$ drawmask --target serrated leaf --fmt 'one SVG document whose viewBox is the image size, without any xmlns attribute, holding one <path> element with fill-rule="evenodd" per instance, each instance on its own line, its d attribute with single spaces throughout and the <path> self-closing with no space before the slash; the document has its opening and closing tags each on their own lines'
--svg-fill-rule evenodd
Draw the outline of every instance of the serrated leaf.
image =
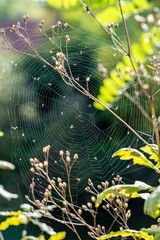
<svg viewBox="0 0 160 240">
<path fill-rule="evenodd" d="M 144 208 L 144 213 L 154 218 L 156 218 L 160 216 L 160 186 L 158 186 L 151 194 L 149 198 L 145 201 Z"/>
<path fill-rule="evenodd" d="M 6 161 L 0 160 L 0 169 L 13 170 L 15 169 L 15 166 L 11 163 Z"/>
<path fill-rule="evenodd" d="M 4 197 L 5 199 L 10 200 L 13 198 L 16 199 L 18 198 L 18 195 L 16 194 L 11 193 L 5 190 L 3 186 L 1 184 L 0 186 L 0 196 Z"/>
<path fill-rule="evenodd" d="M 114 194 L 114 196 L 124 196 L 134 198 L 140 197 L 143 198 L 143 195 L 139 194 L 138 192 L 143 190 L 147 190 L 153 188 L 149 185 L 145 184 L 146 183 L 139 181 L 137 181 L 133 184 L 121 185 L 117 185 L 104 190 L 104 191 L 99 194 L 98 193 L 97 199 L 95 205 L 97 208 L 101 202 L 105 199 L 106 199 L 110 198 L 111 194 Z M 146 196 L 145 197 L 146 199 Z"/>
<path fill-rule="evenodd" d="M 122 148 L 112 155 L 113 156 L 111 157 L 120 156 L 121 161 L 122 160 L 129 160 L 133 159 L 133 163 L 136 164 L 143 165 L 141 166 L 146 166 L 153 169 L 158 173 L 160 173 L 160 170 L 150 161 L 144 156 L 144 154 L 139 151 L 135 149 L 129 148 Z"/>
<path fill-rule="evenodd" d="M 56 233 L 53 229 L 53 228 L 49 226 L 45 223 L 43 223 L 39 221 L 32 219 L 31 218 L 31 222 L 35 225 L 38 226 L 41 230 L 42 231 L 48 233 L 50 235 L 56 235 Z"/>
<path fill-rule="evenodd" d="M 156 166 L 158 168 L 160 168 L 160 154 L 158 154 L 158 146 L 154 144 L 149 145 L 153 148 L 151 148 L 148 146 L 147 145 L 141 148 L 140 149 L 146 153 L 152 156 L 149 157 L 149 159 L 155 160 L 153 161 L 158 162 Z M 154 149 L 157 153 L 157 154 L 152 150 Z"/>
<path fill-rule="evenodd" d="M 140 231 L 130 230 L 124 230 L 126 231 L 111 232 L 110 234 L 102 236 L 99 238 L 96 239 L 99 240 L 103 240 L 108 239 L 114 237 L 122 236 L 123 237 L 127 237 L 131 236 L 135 237 L 139 239 L 152 240 L 153 240 L 153 235 L 149 235 L 148 233 Z"/>
</svg>

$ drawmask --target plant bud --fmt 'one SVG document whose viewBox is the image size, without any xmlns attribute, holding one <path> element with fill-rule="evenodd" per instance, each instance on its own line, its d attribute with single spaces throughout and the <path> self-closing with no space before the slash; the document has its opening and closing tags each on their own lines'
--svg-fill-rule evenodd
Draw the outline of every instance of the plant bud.
<svg viewBox="0 0 160 240">
<path fill-rule="evenodd" d="M 150 25 L 153 25 L 155 23 L 155 19 L 153 14 L 149 14 L 147 17 L 147 20 Z"/>
<path fill-rule="evenodd" d="M 68 23 L 64 23 L 64 28 L 67 28 L 68 27 Z"/>
<path fill-rule="evenodd" d="M 78 154 L 74 154 L 73 159 L 76 160 L 78 159 Z"/>
<path fill-rule="evenodd" d="M 62 181 L 62 180 L 59 176 L 57 179 L 58 184 L 59 183 L 63 182 Z"/>
<path fill-rule="evenodd" d="M 81 215 L 82 214 L 82 210 L 80 209 L 78 209 L 78 214 Z"/>
<path fill-rule="evenodd" d="M 71 162 L 71 160 L 69 156 L 66 157 L 66 162 L 69 163 Z"/>
<path fill-rule="evenodd" d="M 39 167 L 42 168 L 43 168 L 43 164 L 41 163 L 39 163 Z"/>
<path fill-rule="evenodd" d="M 88 202 L 87 205 L 91 210 L 92 208 L 92 203 Z"/>
<path fill-rule="evenodd" d="M 59 155 L 62 157 L 64 153 L 63 150 L 60 150 Z"/>
<path fill-rule="evenodd" d="M 35 173 L 35 169 L 33 168 L 32 168 L 29 170 L 33 173 Z"/>
<path fill-rule="evenodd" d="M 92 196 L 91 199 L 92 202 L 96 202 L 96 200 L 95 196 Z"/>
<path fill-rule="evenodd" d="M 70 152 L 68 151 L 66 151 L 66 156 L 70 156 Z"/>
<path fill-rule="evenodd" d="M 44 166 L 47 167 L 48 167 L 48 161 L 44 161 Z"/>
<path fill-rule="evenodd" d="M 23 19 L 24 23 L 26 20 L 26 16 L 24 14 Z"/>
</svg>

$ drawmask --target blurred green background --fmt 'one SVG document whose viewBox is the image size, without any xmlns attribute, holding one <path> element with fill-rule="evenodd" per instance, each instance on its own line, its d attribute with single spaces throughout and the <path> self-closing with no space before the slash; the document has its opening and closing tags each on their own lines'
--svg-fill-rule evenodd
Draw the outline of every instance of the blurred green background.
<svg viewBox="0 0 160 240">
<path fill-rule="evenodd" d="M 53 93 L 57 89 L 61 95 L 66 93 L 71 94 L 69 102 L 74 101 L 80 103 L 80 112 L 88 115 L 91 119 L 101 130 L 101 132 L 95 132 L 95 136 L 104 132 L 110 127 L 112 128 L 112 123 L 116 120 L 105 111 L 99 111 L 91 115 L 91 110 L 85 109 L 85 106 L 90 103 L 89 100 L 76 93 L 71 91 L 62 84 L 58 85 L 58 76 L 48 72 L 43 78 L 44 87 L 53 75 L 56 79 L 56 87 L 51 90 L 49 88 L 45 91 L 41 90 L 41 86 L 37 86 L 29 85 L 34 75 L 34 69 L 40 69 L 38 74 L 44 76 L 40 63 L 35 63 L 34 59 L 20 58 L 23 71 L 12 69 L 8 76 L 12 78 L 12 84 L 6 76 L 2 69 L 10 68 L 7 57 L 8 53 L 10 58 L 15 58 L 14 53 L 2 51 L 1 57 L 0 70 L 0 130 L 4 132 L 4 136 L 0 137 L 0 159 L 13 162 L 16 167 L 16 171 L 9 171 L 1 170 L 0 175 L 0 183 L 9 191 L 19 194 L 19 199 L 8 201 L 0 198 L 0 211 L 9 210 L 15 210 L 19 209 L 19 205 L 24 202 L 24 195 L 29 192 L 27 186 L 31 180 L 31 175 L 26 171 L 29 171 L 28 157 L 42 156 L 40 150 L 45 144 L 53 144 L 54 149 L 52 153 L 53 158 L 57 157 L 56 151 L 64 147 L 73 153 L 76 151 L 82 152 L 80 148 L 75 142 L 79 137 L 82 141 L 87 140 L 82 144 L 86 152 L 91 139 L 88 131 L 85 138 L 82 132 L 77 132 L 68 136 L 67 127 L 64 131 L 64 135 L 57 140 L 53 141 L 57 133 L 55 124 L 57 120 L 48 109 L 54 107 L 53 100 L 62 101 L 55 97 Z M 96 53 L 100 55 L 104 45 L 112 46 L 112 43 L 107 39 L 105 35 L 89 14 L 86 13 L 81 6 L 74 1 L 72 6 L 67 5 L 68 1 L 64 1 L 64 6 L 60 0 L 47 2 L 47 1 L 30 0 L 26 1 L 18 0 L 0 0 L 0 27 L 7 27 L 21 20 L 24 14 L 29 14 L 31 23 L 35 26 L 43 19 L 45 19 L 45 25 L 50 26 L 58 21 L 67 22 L 80 32 L 73 39 L 77 52 L 79 41 L 81 44 L 81 49 L 85 51 L 85 45 L 96 50 L 93 53 L 84 55 L 80 63 L 82 66 L 78 66 L 78 71 L 83 65 L 85 77 L 88 67 L 91 73 L 95 70 L 97 61 L 95 59 L 99 57 Z M 97 137 L 92 156 L 89 151 L 89 156 L 82 154 L 81 158 L 93 158 L 98 151 L 101 162 L 105 161 L 104 154 L 111 150 L 109 157 L 126 135 L 127 130 L 121 126 L 122 130 L 120 136 L 115 140 L 107 145 L 105 145 L 106 137 Z M 112 21 L 120 22 L 119 15 L 112 14 L 111 7 L 117 6 L 116 1 L 95 1 L 90 0 L 90 6 L 99 17 L 103 23 L 107 24 Z M 126 11 L 129 11 L 127 21 L 131 41 L 136 39 L 140 35 L 142 30 L 136 25 L 132 11 L 138 11 L 129 6 Z M 41 103 L 46 99 L 52 99 L 47 101 L 48 107 L 44 112 L 39 108 L 36 116 L 34 106 L 27 109 L 22 105 L 28 102 L 34 101 L 36 94 L 36 104 Z M 15 228 L 10 227 L 4 234 L 4 239 L 20 239 L 21 227 Z M 148 170 L 144 170 L 137 175 L 140 179 L 155 184 L 157 177 L 150 174 L 150 179 L 148 179 Z M 115 60 L 111 50 L 108 60 L 104 60 L 105 67 L 110 69 L 115 67 L 121 56 Z M 160 1 L 147 1 L 152 4 L 150 8 L 144 9 L 140 9 L 141 15 L 146 16 L 151 12 L 154 7 L 160 7 Z M 68 123 L 71 123 L 76 107 L 72 110 L 71 105 L 66 107 Z M 79 194 L 75 193 L 77 202 L 85 202 L 89 198 L 81 190 Z M 76 169 L 81 169 L 82 187 L 87 183 L 88 173 L 84 172 L 78 165 Z M 98 182 L 105 176 L 100 173 L 101 177 L 98 176 L 98 170 L 91 172 L 92 178 Z M 35 130 L 40 140 L 38 145 L 34 146 L 28 142 L 35 137 Z M 117 35 L 123 40 L 125 39 L 122 23 L 117 30 Z M 53 228 L 57 231 L 64 230 L 64 226 L 54 223 Z M 144 216 L 140 214 L 139 221 L 136 220 L 134 227 L 141 228 L 141 220 Z M 17 135 L 11 127 L 15 127 L 14 122 L 15 118 L 17 126 L 21 126 Z M 10 92 L 15 98 L 15 103 L 18 98 L 18 104 L 10 104 Z M 128 105 L 127 100 L 124 104 L 121 99 L 115 104 L 117 106 Z M 98 91 L 101 83 L 100 81 L 94 88 L 94 93 L 98 95 Z M 66 120 L 59 122 L 58 129 L 62 128 L 66 125 Z M 25 142 L 19 137 L 22 129 L 26 136 Z M 31 227 L 29 231 L 36 235 L 38 230 Z M 110 7 L 110 16 L 105 12 L 106 6 Z M 138 212 L 142 213 L 142 203 L 135 214 L 134 218 Z M 23 154 L 23 164 L 19 163 L 20 154 Z M 77 123 L 77 129 L 84 128 L 83 124 Z M 72 235 L 67 229 L 68 234 L 66 239 L 70 239 Z M 129 119 L 129 112 L 125 111 L 125 118 Z M 133 136 L 131 135 L 127 143 L 132 143 Z M 45 124 L 37 123 L 39 117 Z M 64 169 L 58 168 L 57 176 Z M 66 146 L 64 144 L 71 139 L 73 141 Z M 110 172 L 104 177 L 111 179 Z M 130 180 L 135 179 L 131 171 Z M 53 114 L 59 114 L 58 108 Z M 112 135 L 116 135 L 116 131 L 112 130 Z M 90 163 L 84 167 L 90 169 Z M 103 40 L 99 44 L 96 39 Z M 31 120 L 25 116 L 31 116 Z M 49 135 L 49 131 L 54 134 Z M 83 239 L 87 239 L 86 234 Z M 35 66 L 31 69 L 30 65 Z M 91 66 L 88 63 L 93 62 Z M 100 80 L 103 82 L 103 76 Z M 72 48 L 73 53 L 74 55 L 74 48 Z M 130 223 L 133 225 L 134 220 Z M 45 49 L 49 49 L 48 45 Z M 146 218 L 148 222 L 151 220 Z M 45 127 L 46 123 L 49 126 Z M 130 178 L 127 175 L 126 179 Z M 139 204 L 138 199 L 136 204 Z M 94 40 L 94 33 L 96 36 Z"/>
</svg>

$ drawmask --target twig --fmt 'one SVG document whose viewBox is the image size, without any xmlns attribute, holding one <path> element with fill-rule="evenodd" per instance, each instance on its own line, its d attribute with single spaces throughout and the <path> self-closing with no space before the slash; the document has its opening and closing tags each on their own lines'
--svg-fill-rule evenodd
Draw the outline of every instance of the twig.
<svg viewBox="0 0 160 240">
<path fill-rule="evenodd" d="M 147 99 L 150 105 L 151 113 L 152 113 L 153 125 L 156 137 L 156 142 L 158 146 L 158 153 L 160 153 L 160 143 L 159 132 L 157 122 L 155 110 L 152 96 L 150 96 L 144 87 L 139 75 L 137 71 L 133 62 L 132 56 L 131 54 L 131 50 L 129 38 L 128 32 L 126 24 L 124 17 L 123 11 L 122 9 L 121 2 L 122 1 L 118 0 L 121 13 L 123 25 L 125 30 L 126 39 L 127 41 L 128 51 L 128 55 L 130 59 L 132 66 L 136 75 L 137 80 Z"/>
<path fill-rule="evenodd" d="M 79 0 L 79 1 L 84 8 L 97 22 L 104 31 L 110 36 L 114 43 L 115 43 L 122 49 L 125 54 L 128 54 L 128 52 L 123 46 L 111 33 L 111 32 L 108 31 L 100 22 L 95 15 L 91 10 L 88 5 L 87 5 L 81 0 Z"/>
</svg>

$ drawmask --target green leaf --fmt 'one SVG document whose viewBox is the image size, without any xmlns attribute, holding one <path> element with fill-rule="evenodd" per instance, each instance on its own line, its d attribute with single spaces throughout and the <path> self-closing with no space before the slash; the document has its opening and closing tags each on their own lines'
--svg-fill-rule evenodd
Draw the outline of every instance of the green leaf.
<svg viewBox="0 0 160 240">
<path fill-rule="evenodd" d="M 43 223 L 37 220 L 31 219 L 31 222 L 35 225 L 39 227 L 41 231 L 48 233 L 50 235 L 56 235 L 56 233 L 53 229 L 53 228 L 49 226 L 45 223 Z"/>
<path fill-rule="evenodd" d="M 142 7 L 143 9 L 148 8 L 151 6 L 148 2 L 147 0 L 133 0 L 133 2 L 137 7 L 137 8 L 141 9 Z"/>
<path fill-rule="evenodd" d="M 108 7 L 99 13 L 96 15 L 98 16 L 96 16 L 101 23 L 102 24 L 107 24 L 112 22 L 116 22 L 121 19 L 121 15 L 118 7 L 112 6 L 108 6 Z"/>
<path fill-rule="evenodd" d="M 151 228 L 145 229 L 147 228 L 142 228 L 141 231 L 147 232 L 147 233 L 155 235 L 154 236 L 154 240 L 159 240 L 160 238 L 160 227 L 156 228 Z"/>
<path fill-rule="evenodd" d="M 68 8 L 77 6 L 78 2 L 78 0 L 57 0 L 59 1 L 55 0 L 48 0 L 48 3 L 53 7 L 60 8 L 64 8 L 68 9 Z"/>
<path fill-rule="evenodd" d="M 96 239 L 99 240 L 103 240 L 108 239 L 114 237 L 122 236 L 123 237 L 127 237 L 131 236 L 135 237 L 139 239 L 152 240 L 153 240 L 153 235 L 148 235 L 148 233 L 142 231 L 128 230 L 124 230 L 126 231 L 111 232 L 110 234 L 102 236 L 99 238 Z"/>
<path fill-rule="evenodd" d="M 160 216 L 160 186 L 158 186 L 151 194 L 147 200 L 145 201 L 144 208 L 144 213 L 154 218 L 156 218 Z"/>
<path fill-rule="evenodd" d="M 152 155 L 148 158 L 153 160 L 155 160 L 153 161 L 158 162 L 156 166 L 158 168 L 160 168 L 160 154 L 158 154 L 158 150 L 158 146 L 154 144 L 149 145 L 153 148 L 151 148 L 148 146 L 147 145 L 141 148 L 141 150 L 150 155 Z M 156 153 L 152 150 L 155 150 L 157 153 Z"/>
<path fill-rule="evenodd" d="M 7 169 L 14 170 L 15 168 L 15 166 L 13 164 L 6 161 L 4 161 L 0 160 L 0 169 L 5 169 L 9 170 Z"/>
<path fill-rule="evenodd" d="M 145 32 L 146 33 L 142 33 L 141 40 L 141 45 L 143 49 L 146 54 L 151 55 L 153 54 L 153 48 L 151 42 L 151 41 L 148 34 Z"/>
<path fill-rule="evenodd" d="M 13 199 L 11 198 L 17 199 L 18 197 L 18 195 L 16 194 L 11 193 L 5 190 L 3 186 L 1 184 L 0 187 L 0 196 L 1 196 L 6 199 L 9 200 Z"/>
<path fill-rule="evenodd" d="M 145 183 L 140 181 L 136 181 L 134 184 L 122 185 L 117 185 L 104 190 L 104 191 L 99 194 L 98 193 L 97 199 L 95 205 L 97 208 L 101 202 L 105 199 L 107 199 L 111 197 L 111 194 L 114 194 L 114 196 L 124 196 L 134 198 L 140 197 L 143 198 L 143 195 L 136 193 L 143 190 L 147 190 L 153 188 L 149 185 L 145 184 Z"/>
<path fill-rule="evenodd" d="M 65 238 L 66 234 L 66 232 L 58 232 L 55 236 L 51 236 L 48 240 L 63 240 Z"/>
<path fill-rule="evenodd" d="M 144 154 L 139 151 L 135 149 L 129 148 L 122 148 L 112 155 L 112 157 L 119 156 L 120 156 L 121 161 L 122 160 L 129 160 L 133 159 L 133 163 L 135 164 L 139 164 L 140 165 L 149 167 L 153 169 L 158 173 L 160 173 L 160 170 L 150 161 L 144 156 Z"/>
<path fill-rule="evenodd" d="M 137 43 L 133 43 L 131 47 L 132 53 L 136 58 L 139 62 L 144 62 L 146 58 L 144 51 L 142 49 L 141 45 Z"/>
<path fill-rule="evenodd" d="M 1 130 L 0 132 L 0 137 L 3 137 L 4 135 L 4 134 Z"/>
</svg>

